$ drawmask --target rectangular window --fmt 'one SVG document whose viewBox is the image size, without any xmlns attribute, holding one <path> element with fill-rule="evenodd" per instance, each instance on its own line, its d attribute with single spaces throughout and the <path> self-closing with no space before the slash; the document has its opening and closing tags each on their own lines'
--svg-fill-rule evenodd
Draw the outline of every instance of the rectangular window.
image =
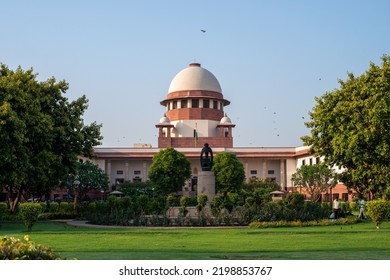
<svg viewBox="0 0 390 280">
<path fill-rule="evenodd" d="M 215 99 L 213 102 L 213 107 L 214 109 L 218 109 L 218 103 Z"/>
<path fill-rule="evenodd" d="M 192 108 L 199 108 L 199 100 L 197 99 L 192 99 Z"/>
<path fill-rule="evenodd" d="M 209 108 L 210 105 L 209 100 L 203 100 L 203 108 Z"/>
<path fill-rule="evenodd" d="M 252 175 L 256 175 L 257 174 L 257 170 L 250 170 L 250 174 Z"/>
<path fill-rule="evenodd" d="M 134 173 L 134 175 L 140 175 L 141 173 L 141 171 L 139 170 L 135 170 Z"/>
<path fill-rule="evenodd" d="M 311 157 L 309 160 L 310 165 L 312 165 L 313 164 L 312 159 Z"/>
<path fill-rule="evenodd" d="M 319 164 L 320 162 L 320 158 L 318 157 L 316 157 L 316 164 Z"/>
<path fill-rule="evenodd" d="M 181 99 L 181 108 L 187 108 L 187 100 L 183 99 L 182 101 Z"/>
<path fill-rule="evenodd" d="M 175 101 L 177 100 L 173 101 L 173 104 L 172 109 L 177 109 L 177 101 Z"/>
<path fill-rule="evenodd" d="M 304 160 L 302 160 L 302 165 L 305 165 L 306 163 L 306 161 Z"/>
<path fill-rule="evenodd" d="M 124 174 L 123 170 L 117 170 L 116 173 L 118 175 L 123 175 Z"/>
<path fill-rule="evenodd" d="M 275 171 L 273 170 L 268 170 L 268 174 L 270 175 L 275 174 Z"/>
</svg>

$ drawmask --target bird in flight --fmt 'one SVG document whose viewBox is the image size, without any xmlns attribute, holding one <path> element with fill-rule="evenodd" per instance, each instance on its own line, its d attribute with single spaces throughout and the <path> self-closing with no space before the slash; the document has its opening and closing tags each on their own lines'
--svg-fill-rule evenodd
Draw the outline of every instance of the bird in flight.
<svg viewBox="0 0 390 280">
<path fill-rule="evenodd" d="M 207 30 L 201 29 L 201 32 L 205 33 L 206 31 Z"/>
</svg>

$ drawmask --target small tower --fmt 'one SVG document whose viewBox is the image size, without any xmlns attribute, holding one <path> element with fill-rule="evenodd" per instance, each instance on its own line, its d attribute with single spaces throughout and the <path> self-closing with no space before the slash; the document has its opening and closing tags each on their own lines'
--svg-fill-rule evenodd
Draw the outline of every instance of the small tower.
<svg viewBox="0 0 390 280">
<path fill-rule="evenodd" d="M 171 147 L 171 131 L 174 126 L 171 124 L 169 118 L 168 119 L 164 113 L 164 117 L 161 118 L 158 124 L 156 124 L 156 126 L 159 130 L 158 143 L 158 147 Z"/>
<path fill-rule="evenodd" d="M 224 112 L 224 107 L 230 104 L 230 101 L 224 99 L 220 85 L 215 76 L 209 71 L 201 67 L 200 63 L 192 63 L 186 68 L 178 73 L 173 79 L 169 88 L 167 98 L 159 103 L 167 108 L 164 116 L 156 126 L 160 129 L 158 144 L 159 148 L 172 147 L 184 148 L 197 147 L 202 148 L 205 142 L 214 147 L 221 147 L 228 148 L 233 146 L 232 128 L 235 126 Z"/>
</svg>

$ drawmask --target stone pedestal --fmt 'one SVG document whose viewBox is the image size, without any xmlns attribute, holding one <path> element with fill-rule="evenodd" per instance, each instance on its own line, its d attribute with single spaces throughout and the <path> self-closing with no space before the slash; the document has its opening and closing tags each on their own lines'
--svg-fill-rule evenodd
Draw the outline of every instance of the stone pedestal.
<svg viewBox="0 0 390 280">
<path fill-rule="evenodd" d="M 200 194 L 206 194 L 208 197 L 208 203 L 206 204 L 210 204 L 212 202 L 215 195 L 215 176 L 213 172 L 211 171 L 201 171 L 198 175 L 197 189 L 197 193 Z"/>
</svg>

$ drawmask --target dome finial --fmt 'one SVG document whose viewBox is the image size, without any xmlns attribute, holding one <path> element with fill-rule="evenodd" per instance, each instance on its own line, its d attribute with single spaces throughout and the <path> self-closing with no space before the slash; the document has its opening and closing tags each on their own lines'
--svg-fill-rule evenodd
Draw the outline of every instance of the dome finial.
<svg viewBox="0 0 390 280">
<path fill-rule="evenodd" d="M 189 67 L 201 67 L 201 64 L 199 63 L 191 63 L 190 62 Z"/>
</svg>

